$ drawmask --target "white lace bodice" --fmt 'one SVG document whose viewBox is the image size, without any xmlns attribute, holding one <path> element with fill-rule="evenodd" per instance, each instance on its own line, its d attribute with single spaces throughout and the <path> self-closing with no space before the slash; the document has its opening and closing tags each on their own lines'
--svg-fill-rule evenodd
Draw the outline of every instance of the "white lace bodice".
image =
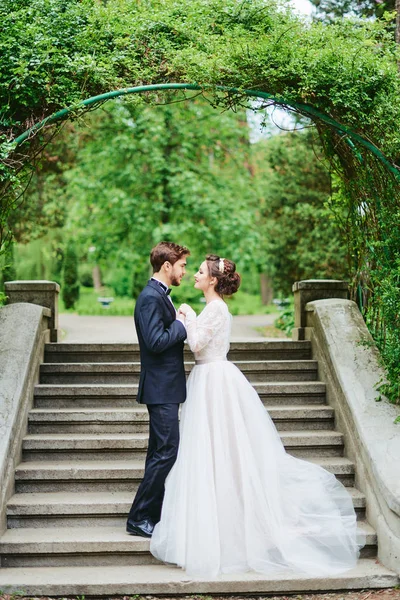
<svg viewBox="0 0 400 600">
<path fill-rule="evenodd" d="M 195 355 L 195 359 L 208 361 L 225 359 L 229 349 L 229 344 L 231 329 L 231 317 L 226 303 L 222 300 L 215 300 L 208 303 L 198 317 L 192 308 L 186 316 L 187 339 L 190 348 Z"/>
</svg>

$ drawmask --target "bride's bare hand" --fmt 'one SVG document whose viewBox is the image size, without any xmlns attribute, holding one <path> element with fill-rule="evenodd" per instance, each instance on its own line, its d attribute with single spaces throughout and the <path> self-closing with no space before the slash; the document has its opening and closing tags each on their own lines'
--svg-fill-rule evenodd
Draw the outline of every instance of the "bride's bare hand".
<svg viewBox="0 0 400 600">
<path fill-rule="evenodd" d="M 178 315 L 179 313 L 185 316 L 187 315 L 187 312 L 192 308 L 187 304 L 181 304 L 178 310 Z"/>
</svg>

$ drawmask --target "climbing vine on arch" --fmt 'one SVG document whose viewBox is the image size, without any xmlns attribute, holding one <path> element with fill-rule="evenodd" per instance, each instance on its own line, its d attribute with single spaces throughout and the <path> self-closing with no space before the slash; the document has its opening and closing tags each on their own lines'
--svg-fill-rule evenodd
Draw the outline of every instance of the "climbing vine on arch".
<svg viewBox="0 0 400 600">
<path fill-rule="evenodd" d="M 400 137 L 398 133 L 400 118 L 400 92 L 397 66 L 398 50 L 387 27 L 392 16 L 372 22 L 346 20 L 328 25 L 306 22 L 292 14 L 288 8 L 272 0 L 111 0 L 105 3 L 94 0 L 4 0 L 1 5 L 0 59 L 1 171 L 0 245 L 9 236 L 9 217 L 29 176 L 30 168 L 54 131 L 54 127 L 43 128 L 16 149 L 14 140 L 27 129 L 66 106 L 78 106 L 83 99 L 123 87 L 173 82 L 193 82 L 207 90 L 207 97 L 218 109 L 233 108 L 248 101 L 241 91 L 245 89 L 269 93 L 273 98 L 264 102 L 287 105 L 302 113 L 302 104 L 333 120 L 371 144 L 369 148 L 316 114 L 311 117 L 317 127 L 333 171 L 341 182 L 340 191 L 332 197 L 332 210 L 340 205 L 341 226 L 346 234 L 353 261 L 353 295 L 363 301 L 363 309 L 383 350 L 398 336 L 399 253 L 398 226 L 400 196 L 397 169 L 400 159 Z M 160 91 L 146 95 L 148 103 L 166 100 Z M 376 148 L 386 157 L 383 162 L 371 149 Z M 224 91 L 216 87 L 236 88 L 239 93 Z M 399 393 L 394 387 L 391 393 L 393 398 Z M 77 108 L 74 119 L 82 112 Z"/>
</svg>

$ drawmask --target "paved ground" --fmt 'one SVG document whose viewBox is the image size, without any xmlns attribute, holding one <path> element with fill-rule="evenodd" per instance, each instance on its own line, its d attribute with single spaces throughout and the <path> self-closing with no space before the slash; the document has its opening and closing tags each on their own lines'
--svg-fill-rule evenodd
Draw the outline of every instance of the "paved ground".
<svg viewBox="0 0 400 600">
<path fill-rule="evenodd" d="M 61 342 L 93 343 L 110 342 L 130 343 L 138 341 L 132 317 L 104 316 L 82 316 L 69 313 L 64 313 L 59 315 L 59 322 L 62 333 Z M 276 318 L 276 314 L 262 315 L 234 316 L 232 328 L 232 341 L 258 339 L 265 339 L 259 329 L 271 326 Z"/>
<path fill-rule="evenodd" d="M 266 597 L 261 595 L 259 596 L 223 596 L 223 597 L 204 595 L 197 595 L 163 598 L 163 600 L 261 600 L 284 600 L 288 599 L 293 600 L 400 600 L 400 590 L 396 588 L 380 590 L 364 590 L 349 592 L 310 594 L 305 593 L 280 596 Z M 48 597 L 35 598 L 18 595 L 11 595 L 3 594 L 0 590 L 0 600 L 55 600 Z M 103 598 L 103 600 L 160 600 L 160 597 L 135 595 L 136 596 L 123 596 L 107 598 Z M 81 600 L 75 597 L 73 600 Z"/>
</svg>

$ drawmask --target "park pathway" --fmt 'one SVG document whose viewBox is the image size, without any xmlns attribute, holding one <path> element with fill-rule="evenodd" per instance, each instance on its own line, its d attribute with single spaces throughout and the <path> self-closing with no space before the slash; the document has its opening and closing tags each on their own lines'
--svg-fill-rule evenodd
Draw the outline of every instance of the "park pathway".
<svg viewBox="0 0 400 600">
<path fill-rule="evenodd" d="M 61 342 L 74 343 L 137 343 L 137 338 L 133 318 L 129 316 L 84 316 L 68 313 L 62 313 L 59 317 L 60 328 L 62 332 Z M 277 317 L 277 313 L 262 315 L 242 315 L 233 317 L 231 341 L 256 340 L 265 339 L 259 328 L 272 326 Z"/>
</svg>

